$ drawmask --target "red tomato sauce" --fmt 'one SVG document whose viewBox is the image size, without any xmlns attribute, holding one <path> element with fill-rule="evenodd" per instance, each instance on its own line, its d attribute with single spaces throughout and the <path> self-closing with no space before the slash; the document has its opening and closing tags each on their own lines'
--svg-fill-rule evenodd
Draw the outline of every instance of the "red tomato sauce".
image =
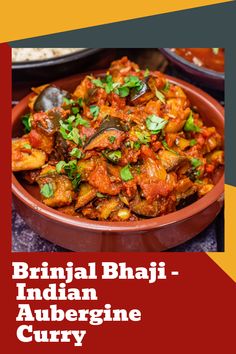
<svg viewBox="0 0 236 354">
<path fill-rule="evenodd" d="M 224 48 L 174 48 L 174 50 L 177 54 L 190 62 L 194 63 L 198 66 L 203 67 L 219 72 L 224 72 Z"/>
</svg>

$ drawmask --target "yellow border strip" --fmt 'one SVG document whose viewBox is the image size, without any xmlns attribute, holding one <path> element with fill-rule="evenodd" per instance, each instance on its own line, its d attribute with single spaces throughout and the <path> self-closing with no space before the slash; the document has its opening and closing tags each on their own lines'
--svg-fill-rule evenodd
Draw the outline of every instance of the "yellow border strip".
<svg viewBox="0 0 236 354">
<path fill-rule="evenodd" d="M 236 198 L 236 187 L 225 185 L 225 199 L 226 203 L 225 208 L 225 253 L 207 253 L 210 258 L 221 268 L 236 282 L 236 208 L 235 204 Z"/>
<path fill-rule="evenodd" d="M 5 42 L 28 38 L 77 29 L 132 19 L 177 11 L 222 3 L 231 2 L 232 0 L 217 1 L 215 0 L 180 0 L 176 1 L 170 0 L 149 0 L 145 1 L 129 0 L 123 0 L 113 3 L 109 0 L 89 1 L 85 1 L 71 0 L 67 3 L 44 0 L 41 0 L 39 4 L 33 4 L 31 0 L 23 0 L 18 2 L 4 1 L 1 6 L 1 13 L 3 14 L 0 24 L 0 42 Z"/>
</svg>

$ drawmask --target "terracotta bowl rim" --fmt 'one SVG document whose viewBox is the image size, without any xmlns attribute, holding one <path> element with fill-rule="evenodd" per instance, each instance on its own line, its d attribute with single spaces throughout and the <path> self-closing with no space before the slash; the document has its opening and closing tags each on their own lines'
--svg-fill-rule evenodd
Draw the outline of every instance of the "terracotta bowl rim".
<svg viewBox="0 0 236 354">
<path fill-rule="evenodd" d="M 206 195 L 190 205 L 179 210 L 163 216 L 135 221 L 127 222 L 121 222 L 97 221 L 86 219 L 81 219 L 61 213 L 54 209 L 48 207 L 33 197 L 30 193 L 26 191 L 16 178 L 12 172 L 12 191 L 15 197 L 19 199 L 22 203 L 26 205 L 35 212 L 41 215 L 42 217 L 51 219 L 52 221 L 61 223 L 65 226 L 93 231 L 108 231 L 112 232 L 119 231 L 135 232 L 161 228 L 161 227 L 175 223 L 178 223 L 190 218 L 194 215 L 198 214 L 205 209 L 217 201 L 222 200 L 224 193 L 224 172 L 212 190 Z M 210 105 L 221 117 L 224 123 L 224 108 L 212 97 L 200 89 L 180 79 L 165 74 L 168 80 L 190 90 L 196 97 L 203 99 L 204 103 Z M 12 125 L 18 118 L 18 111 L 21 106 L 26 106 L 31 93 L 30 93 L 21 100 L 12 110 Z M 59 85 L 63 88 L 63 83 L 77 78 L 79 80 L 84 77 L 87 73 L 81 73 L 53 82 L 54 84 Z M 96 75 L 100 75 L 105 74 L 106 70 L 92 72 Z"/>
<path fill-rule="evenodd" d="M 224 72 L 220 72 L 210 69 L 203 67 L 198 66 L 193 63 L 190 62 L 184 58 L 174 52 L 169 48 L 162 48 L 161 51 L 167 55 L 169 55 L 174 60 L 181 64 L 182 64 L 200 73 L 208 76 L 212 78 L 217 79 L 224 80 L 225 78 L 225 74 Z"/>
</svg>

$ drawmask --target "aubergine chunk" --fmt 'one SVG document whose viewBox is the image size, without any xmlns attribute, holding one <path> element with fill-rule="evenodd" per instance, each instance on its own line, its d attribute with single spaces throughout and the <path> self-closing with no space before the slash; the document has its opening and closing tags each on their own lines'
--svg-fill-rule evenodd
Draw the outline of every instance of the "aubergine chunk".
<svg viewBox="0 0 236 354">
<path fill-rule="evenodd" d="M 41 150 L 37 149 L 31 147 L 29 139 L 25 136 L 26 137 L 12 139 L 12 169 L 14 172 L 21 171 L 33 170 L 41 168 L 46 162 L 47 158 L 47 156 L 45 152 Z"/>
<path fill-rule="evenodd" d="M 69 146 L 67 142 L 58 131 L 55 136 L 55 145 L 54 152 L 55 156 L 58 161 L 63 160 L 67 161 L 69 156 L 69 152 L 68 150 Z"/>
<path fill-rule="evenodd" d="M 24 171 L 22 172 L 22 176 L 26 182 L 27 181 L 29 184 L 33 184 L 37 181 L 36 180 L 40 174 L 41 170 L 42 169 L 35 169 L 37 170 Z"/>
<path fill-rule="evenodd" d="M 102 200 L 99 203 L 96 207 L 96 208 L 98 211 L 98 219 L 101 220 L 107 220 L 113 212 L 114 212 L 120 209 L 122 205 L 123 205 L 119 199 L 120 198 L 109 198 L 111 199 L 106 199 Z"/>
<path fill-rule="evenodd" d="M 188 158 L 184 156 L 179 155 L 167 150 L 160 150 L 158 154 L 158 158 L 159 157 L 162 164 L 166 171 L 169 172 L 175 170 L 179 167 L 184 163 L 188 161 Z"/>
<path fill-rule="evenodd" d="M 64 98 L 71 98 L 70 94 L 66 91 L 56 87 L 57 86 L 51 85 L 49 86 L 48 86 L 39 94 L 34 103 L 34 111 L 36 112 L 40 112 L 44 111 L 45 112 L 50 110 L 54 108 L 55 107 L 59 107 L 62 105 Z"/>
<path fill-rule="evenodd" d="M 67 206 L 71 204 L 73 200 L 74 196 L 74 192 L 72 183 L 67 176 L 58 174 L 51 169 L 44 171 L 43 169 L 40 175 L 37 179 L 37 183 L 39 184 L 41 196 L 42 196 L 42 202 L 46 205 L 50 207 L 57 208 Z"/>
<path fill-rule="evenodd" d="M 189 197 L 197 192 L 198 188 L 188 177 L 186 177 L 181 179 L 177 182 L 176 189 L 176 200 L 177 204 L 183 199 L 185 199 Z"/>
<path fill-rule="evenodd" d="M 51 136 L 59 130 L 60 126 L 60 121 L 65 119 L 67 116 L 67 112 L 63 109 L 60 107 L 56 107 L 46 112 L 41 111 L 41 112 L 34 113 L 33 116 L 32 127 L 40 131 L 44 134 L 50 136 Z"/>
<path fill-rule="evenodd" d="M 139 91 L 135 88 L 132 88 L 130 91 L 129 103 L 133 105 L 141 105 L 146 103 L 151 99 L 155 96 L 154 95 L 153 93 L 150 89 L 147 83 L 147 80 L 143 80 L 145 81 L 142 81 L 142 86 L 140 90 Z"/>
<path fill-rule="evenodd" d="M 79 209 L 84 206 L 91 201 L 96 197 L 96 189 L 91 186 L 87 183 L 82 183 L 80 186 L 77 197 L 75 207 L 76 210 Z"/>
<path fill-rule="evenodd" d="M 160 205 L 159 201 L 156 200 L 151 203 L 150 203 L 145 199 L 141 199 L 139 195 L 140 194 L 136 194 L 135 198 L 131 201 L 129 205 L 131 210 L 132 211 L 136 214 L 140 216 L 149 217 L 155 217 L 159 215 L 160 213 Z"/>
<path fill-rule="evenodd" d="M 124 131 L 124 127 L 120 119 L 115 117 L 109 117 L 104 119 L 104 120 L 94 135 L 92 135 L 86 143 L 84 147 L 84 151 L 89 150 L 97 149 L 102 150 L 106 148 L 113 150 L 115 150 L 119 148 L 122 141 L 124 140 L 125 136 Z"/>
</svg>

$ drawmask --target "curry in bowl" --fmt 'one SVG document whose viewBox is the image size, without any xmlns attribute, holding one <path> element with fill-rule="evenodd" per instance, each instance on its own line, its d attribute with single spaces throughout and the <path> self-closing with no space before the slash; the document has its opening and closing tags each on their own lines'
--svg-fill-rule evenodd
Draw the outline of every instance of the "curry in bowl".
<svg viewBox="0 0 236 354">
<path fill-rule="evenodd" d="M 186 60 L 194 64 L 199 67 L 203 67 L 221 73 L 225 72 L 224 71 L 224 48 L 173 48 L 173 51 L 177 54 L 182 57 Z"/>
<path fill-rule="evenodd" d="M 141 71 L 138 66 L 125 57 L 112 63 L 106 75 L 101 77 L 86 76 L 72 94 L 51 84 L 34 89 L 34 93 L 29 102 L 29 113 L 21 118 L 25 128 L 25 134 L 12 140 L 12 169 L 29 183 L 38 185 L 43 203 L 66 214 L 80 218 L 106 221 L 134 221 L 139 219 L 156 217 L 170 213 L 204 196 L 214 187 L 214 176 L 224 163 L 223 138 L 214 127 L 204 126 L 204 119 L 192 105 L 182 88 L 169 82 L 165 75 L 159 72 Z"/>
</svg>

